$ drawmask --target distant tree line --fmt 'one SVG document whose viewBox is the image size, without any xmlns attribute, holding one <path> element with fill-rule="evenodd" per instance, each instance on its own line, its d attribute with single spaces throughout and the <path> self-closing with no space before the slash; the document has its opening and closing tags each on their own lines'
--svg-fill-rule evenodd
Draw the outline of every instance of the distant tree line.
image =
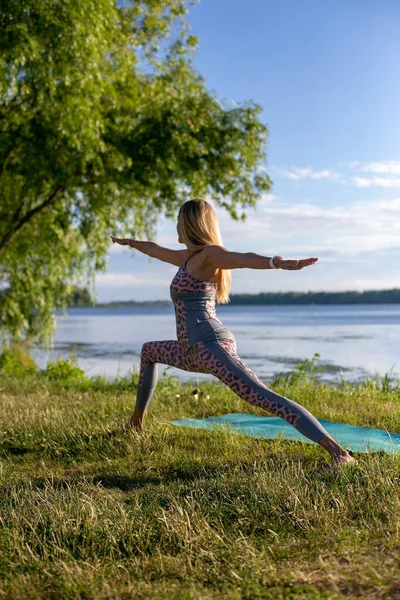
<svg viewBox="0 0 400 600">
<path fill-rule="evenodd" d="M 400 289 L 392 289 L 390 290 L 375 290 L 359 292 L 355 291 L 335 292 L 309 292 L 305 293 L 295 292 L 262 293 L 256 294 L 232 294 L 230 304 L 233 305 L 310 305 L 314 304 L 323 305 L 348 304 L 400 304 Z M 87 288 L 80 288 L 76 287 L 70 294 L 68 300 L 68 306 L 72 307 L 81 306 L 94 306 L 94 303 Z M 133 300 L 131 301 L 116 301 L 108 303 L 97 304 L 96 306 L 119 307 L 125 306 L 154 305 L 164 306 L 170 304 L 170 301 L 164 300 L 138 302 Z"/>
<path fill-rule="evenodd" d="M 309 305 L 313 304 L 324 305 L 347 304 L 361 304 L 400 303 L 400 289 L 392 289 L 390 290 L 373 290 L 360 292 L 356 291 L 334 292 L 309 292 L 305 293 L 295 292 L 262 293 L 256 294 L 232 294 L 230 298 L 230 305 Z"/>
</svg>

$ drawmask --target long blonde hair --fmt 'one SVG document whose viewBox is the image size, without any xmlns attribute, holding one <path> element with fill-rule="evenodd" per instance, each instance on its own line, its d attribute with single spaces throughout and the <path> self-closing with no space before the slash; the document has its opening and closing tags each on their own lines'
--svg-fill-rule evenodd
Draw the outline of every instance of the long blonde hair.
<svg viewBox="0 0 400 600">
<path fill-rule="evenodd" d="M 181 235 L 183 243 L 191 250 L 195 251 L 203 248 L 208 245 L 214 245 L 223 246 L 223 244 L 216 214 L 210 204 L 202 198 L 197 198 L 186 202 L 180 208 L 179 213 L 182 217 L 181 222 Z M 231 283 L 231 274 L 230 270 L 224 269 L 218 269 L 217 274 L 217 288 L 216 299 L 218 303 L 229 303 L 229 291 Z"/>
</svg>

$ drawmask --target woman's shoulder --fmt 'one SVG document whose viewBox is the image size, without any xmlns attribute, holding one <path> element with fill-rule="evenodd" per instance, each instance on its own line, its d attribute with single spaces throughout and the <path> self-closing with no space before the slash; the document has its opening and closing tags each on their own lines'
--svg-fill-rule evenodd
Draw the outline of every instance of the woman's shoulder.
<svg viewBox="0 0 400 600">
<path fill-rule="evenodd" d="M 224 246 L 215 244 L 213 245 L 208 245 L 204 247 L 204 252 L 209 255 L 213 255 L 222 251 L 227 251 L 227 250 Z"/>
<path fill-rule="evenodd" d="M 195 250 L 186 249 L 188 250 L 182 250 L 182 256 L 185 261 L 193 255 L 199 254 L 203 259 L 213 255 L 222 249 L 226 251 L 227 250 L 223 246 L 215 245 L 206 245 L 202 248 Z"/>
<path fill-rule="evenodd" d="M 204 247 L 198 250 L 191 250 L 187 249 L 182 251 L 182 266 L 184 266 L 189 259 L 196 255 L 198 256 L 198 259 L 194 259 L 196 264 L 207 266 L 213 265 L 220 255 L 221 251 L 227 252 L 227 249 L 222 246 L 218 245 L 205 245 Z"/>
<path fill-rule="evenodd" d="M 227 250 L 224 246 L 220 245 L 207 245 L 204 249 L 203 254 L 205 259 L 211 261 L 211 262 L 215 259 L 221 256 L 221 252 L 227 252 Z"/>
</svg>

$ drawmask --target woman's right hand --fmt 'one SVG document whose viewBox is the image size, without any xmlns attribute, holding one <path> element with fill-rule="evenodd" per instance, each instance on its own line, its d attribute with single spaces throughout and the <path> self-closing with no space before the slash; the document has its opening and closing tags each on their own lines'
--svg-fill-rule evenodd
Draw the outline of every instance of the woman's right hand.
<svg viewBox="0 0 400 600">
<path fill-rule="evenodd" d="M 319 260 L 315 257 L 311 258 L 296 260 L 286 260 L 281 257 L 274 257 L 274 263 L 279 269 L 288 270 L 299 270 L 305 267 L 310 266 L 314 264 Z"/>
</svg>

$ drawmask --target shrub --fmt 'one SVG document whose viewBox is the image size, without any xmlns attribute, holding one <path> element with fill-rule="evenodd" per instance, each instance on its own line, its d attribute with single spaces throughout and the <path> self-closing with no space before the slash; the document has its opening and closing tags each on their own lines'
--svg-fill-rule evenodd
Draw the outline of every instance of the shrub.
<svg viewBox="0 0 400 600">
<path fill-rule="evenodd" d="M 0 356 L 0 371 L 2 375 L 10 375 L 20 377 L 30 375 L 36 372 L 38 368 L 33 357 L 29 353 L 26 346 L 20 343 L 14 342 L 9 343 L 6 340 L 3 344 L 2 352 Z"/>
<path fill-rule="evenodd" d="M 59 358 L 55 361 L 50 361 L 43 373 L 47 377 L 52 380 L 56 380 L 62 383 L 82 382 L 88 379 L 84 372 L 79 366 L 77 357 L 75 351 L 72 351 L 68 359 Z"/>
</svg>

